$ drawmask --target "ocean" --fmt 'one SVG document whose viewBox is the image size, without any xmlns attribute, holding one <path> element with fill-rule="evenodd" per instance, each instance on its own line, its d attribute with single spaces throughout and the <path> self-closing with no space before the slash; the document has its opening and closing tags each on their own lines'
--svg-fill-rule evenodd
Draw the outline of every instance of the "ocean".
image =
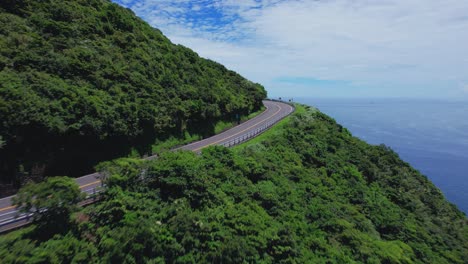
<svg viewBox="0 0 468 264">
<path fill-rule="evenodd" d="M 456 205 L 462 211 L 468 214 L 468 101 L 425 100 L 411 99 L 330 99 L 296 98 L 297 102 L 316 107 L 321 111 L 332 117 L 339 123 L 348 128 L 354 135 L 371 144 L 384 144 L 390 147 L 398 153 L 400 157 L 429 178 L 442 192 L 448 200 Z"/>
</svg>

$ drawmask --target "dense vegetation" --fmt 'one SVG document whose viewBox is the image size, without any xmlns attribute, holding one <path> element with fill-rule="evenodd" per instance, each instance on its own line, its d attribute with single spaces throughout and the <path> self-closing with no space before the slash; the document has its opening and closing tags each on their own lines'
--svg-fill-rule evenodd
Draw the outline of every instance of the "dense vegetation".
<svg viewBox="0 0 468 264">
<path fill-rule="evenodd" d="M 78 203 L 86 196 L 81 191 L 78 185 L 73 179 L 66 177 L 49 177 L 44 181 L 36 184 L 30 183 L 22 187 L 18 193 L 13 198 L 13 203 L 17 205 L 20 209 L 20 213 L 32 213 L 33 221 L 37 223 L 37 232 L 44 236 L 58 232 L 62 232 L 67 230 L 71 221 L 70 214 L 78 210 Z"/>
<path fill-rule="evenodd" d="M 390 149 L 384 146 L 372 146 L 354 137 L 344 128 L 325 115 L 315 110 L 299 107 L 299 111 L 276 127 L 258 138 L 233 150 L 217 147 L 206 148 L 200 156 L 190 152 L 164 153 L 158 160 L 148 161 L 122 159 L 101 164 L 98 169 L 108 174 L 107 187 L 100 202 L 71 215 L 69 229 L 58 232 L 52 225 L 34 226 L 0 237 L 0 258 L 5 263 L 95 263 L 303 263 L 465 263 L 468 258 L 468 239 L 467 218 L 456 207 L 446 201 L 438 189 L 425 177 L 404 162 Z"/>
<path fill-rule="evenodd" d="M 215 62 L 200 58 L 196 53 L 185 47 L 173 44 L 158 30 L 151 27 L 136 16 L 129 10 L 105 0 L 1 0 L 0 8 L 0 134 L 7 143 L 0 152 L 0 182 L 9 182 L 27 174 L 78 175 L 90 170 L 98 161 L 127 155 L 133 146 L 141 154 L 148 154 L 156 139 L 161 140 L 172 135 L 183 137 L 187 134 L 198 134 L 203 136 L 213 133 L 215 124 L 219 121 L 229 121 L 257 110 L 262 106 L 261 101 L 266 95 L 262 86 L 253 83 Z"/>
</svg>

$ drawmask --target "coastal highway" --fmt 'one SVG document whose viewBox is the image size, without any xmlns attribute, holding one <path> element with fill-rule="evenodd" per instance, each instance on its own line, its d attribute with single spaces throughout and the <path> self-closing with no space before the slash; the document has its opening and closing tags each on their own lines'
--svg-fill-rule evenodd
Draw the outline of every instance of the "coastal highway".
<svg viewBox="0 0 468 264">
<path fill-rule="evenodd" d="M 213 145 L 227 145 L 225 144 L 231 142 L 235 139 L 245 137 L 255 131 L 261 130 L 262 127 L 268 126 L 268 123 L 272 125 L 286 116 L 292 113 L 295 109 L 290 105 L 285 103 L 273 101 L 268 101 L 264 100 L 263 103 L 266 109 L 263 113 L 245 122 L 222 133 L 218 134 L 206 139 L 189 144 L 177 149 L 191 150 L 197 152 L 206 147 Z"/>
<path fill-rule="evenodd" d="M 294 111 L 294 107 L 286 103 L 274 101 L 264 100 L 263 103 L 266 109 L 263 113 L 241 124 L 214 136 L 174 149 L 175 150 L 188 150 L 200 153 L 203 148 L 214 145 L 221 145 L 229 147 L 238 144 L 258 135 Z M 18 215 L 16 208 L 12 204 L 12 196 L 0 199 L 0 232 L 2 232 L 24 224 L 28 221 L 26 215 Z M 75 179 L 81 190 L 87 194 L 90 195 L 98 191 L 101 184 L 99 177 L 99 173 L 93 173 Z M 145 158 L 150 159 L 156 158 L 156 155 Z"/>
</svg>

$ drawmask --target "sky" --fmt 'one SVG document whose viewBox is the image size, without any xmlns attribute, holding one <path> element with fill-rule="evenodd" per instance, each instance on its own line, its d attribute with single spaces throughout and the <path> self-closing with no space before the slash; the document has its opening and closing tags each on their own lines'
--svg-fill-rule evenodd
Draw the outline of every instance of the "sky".
<svg viewBox="0 0 468 264">
<path fill-rule="evenodd" d="M 189 47 L 203 57 L 214 60 L 239 73 L 250 80 L 264 85 L 270 97 L 296 98 L 301 97 L 356 97 L 367 98 L 386 97 L 468 99 L 468 0 L 137 0 L 112 0 L 117 3 L 131 9 L 137 15 L 154 27 L 158 28 L 174 43 Z"/>
</svg>

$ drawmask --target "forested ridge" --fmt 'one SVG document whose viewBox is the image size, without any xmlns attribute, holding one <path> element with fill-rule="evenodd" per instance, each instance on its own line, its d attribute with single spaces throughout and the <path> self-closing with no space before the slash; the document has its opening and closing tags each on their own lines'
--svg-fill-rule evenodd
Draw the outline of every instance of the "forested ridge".
<svg viewBox="0 0 468 264">
<path fill-rule="evenodd" d="M 31 226 L 0 236 L 0 263 L 443 263 L 468 263 L 468 231 L 466 215 L 445 199 L 438 188 L 386 146 L 372 146 L 352 136 L 348 130 L 314 108 L 297 105 L 297 111 L 261 136 L 233 149 L 216 146 L 204 149 L 201 156 L 188 151 L 164 152 L 151 161 L 128 157 L 100 163 L 96 168 L 103 176 L 105 186 L 99 196 L 99 201 L 84 208 L 76 205 L 84 197 L 72 178 L 50 177 L 39 183 L 27 183 L 13 200 L 21 211 L 33 213 Z M 105 0 L 1 0 L 0 8 L 0 181 L 21 184 L 22 179 L 34 172 L 41 175 L 70 175 L 91 169 L 96 162 L 126 155 L 134 149 L 141 154 L 149 154 L 153 142 L 173 136 L 182 138 L 196 134 L 204 136 L 213 133 L 216 122 L 234 120 L 259 109 L 266 94 L 262 86 L 252 83 L 215 62 L 201 58 L 188 48 L 173 44 L 160 32 L 138 18 L 129 10 Z"/>
<path fill-rule="evenodd" d="M 0 147 L 0 182 L 11 182 L 19 184 L 23 175 L 36 174 L 56 174 L 79 175 L 90 170 L 97 160 L 104 160 L 127 155 L 133 147 L 139 154 L 151 154 L 151 146 L 154 142 L 171 136 L 180 137 L 197 134 L 203 136 L 211 134 L 217 121 L 230 121 L 260 109 L 262 100 L 267 94 L 261 85 L 250 82 L 236 73 L 213 61 L 201 58 L 193 51 L 180 45 L 174 45 L 158 30 L 153 28 L 136 16 L 130 10 L 105 0 L 1 0 L 0 5 Z"/>
<path fill-rule="evenodd" d="M 372 146 L 356 138 L 334 120 L 313 108 L 298 106 L 296 113 L 259 137 L 233 149 L 221 147 L 208 147 L 199 155 L 187 151 L 165 152 L 156 160 L 148 161 L 126 158 L 100 164 L 97 169 L 107 175 L 106 187 L 99 202 L 81 210 L 73 205 L 79 194 L 68 179 L 52 178 L 38 185 L 29 185 L 20 191 L 16 203 L 25 210 L 45 205 L 51 210 L 35 215 L 35 225 L 0 237 L 0 259 L 5 263 L 346 263 L 466 263 L 468 256 L 468 233 L 466 216 L 453 205 L 446 201 L 442 194 L 428 179 L 399 158 L 397 154 L 385 146 Z M 49 200 L 51 190 L 58 194 Z"/>
</svg>

